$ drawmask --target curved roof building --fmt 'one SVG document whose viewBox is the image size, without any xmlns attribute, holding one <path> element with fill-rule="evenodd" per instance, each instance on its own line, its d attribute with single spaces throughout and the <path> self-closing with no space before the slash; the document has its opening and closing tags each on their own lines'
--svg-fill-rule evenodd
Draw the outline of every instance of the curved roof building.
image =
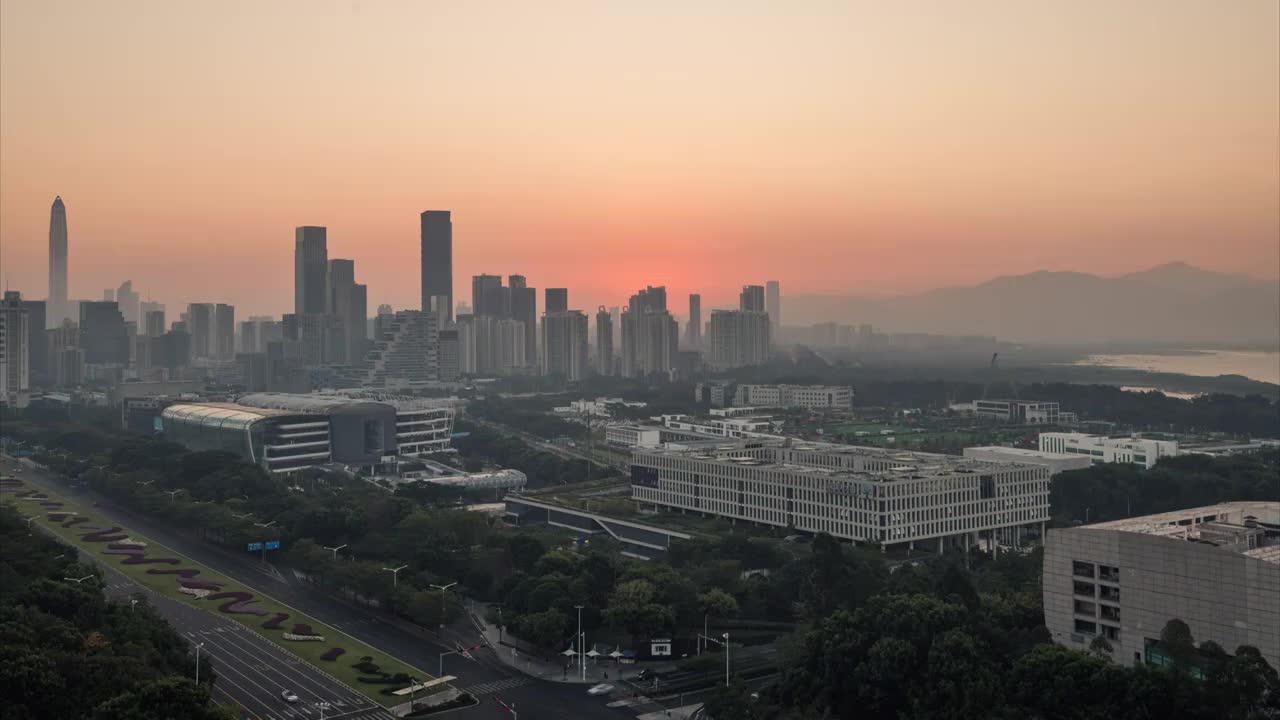
<svg viewBox="0 0 1280 720">
<path fill-rule="evenodd" d="M 331 461 L 329 423 L 311 416 L 279 410 L 247 407 L 233 403 L 183 403 L 168 406 L 161 413 L 162 428 L 167 438 L 193 449 L 230 452 L 271 472 L 287 472 Z"/>
</svg>

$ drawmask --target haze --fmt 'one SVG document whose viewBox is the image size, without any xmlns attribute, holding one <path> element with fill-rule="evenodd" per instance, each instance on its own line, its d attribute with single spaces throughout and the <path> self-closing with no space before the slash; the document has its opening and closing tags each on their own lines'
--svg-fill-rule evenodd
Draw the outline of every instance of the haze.
<svg viewBox="0 0 1280 720">
<path fill-rule="evenodd" d="M 568 286 L 573 307 L 620 304 L 638 286 L 666 283 L 673 298 L 702 290 L 709 305 L 728 302 L 742 283 L 778 279 L 789 293 L 896 294 L 1041 269 L 1120 274 L 1179 259 L 1213 270 L 1275 278 L 1280 261 L 1280 5 L 1271 0 L 1038 3 L 686 3 L 160 2 L 75 3 L 7 0 L 0 7 L 0 262 L 7 285 L 39 298 L 46 294 L 49 205 L 57 194 L 67 202 L 70 229 L 72 298 L 94 298 L 129 277 L 149 297 L 170 303 L 235 300 L 243 315 L 290 310 L 294 226 L 328 225 L 330 256 L 354 258 L 373 307 L 418 305 L 418 212 L 429 208 L 454 211 L 455 287 L 477 272 L 522 273 L 537 287 Z"/>
</svg>

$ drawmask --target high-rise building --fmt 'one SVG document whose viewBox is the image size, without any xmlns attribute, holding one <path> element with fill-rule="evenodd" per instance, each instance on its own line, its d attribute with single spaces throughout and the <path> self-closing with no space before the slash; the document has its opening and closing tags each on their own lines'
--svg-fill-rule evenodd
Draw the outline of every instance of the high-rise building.
<svg viewBox="0 0 1280 720">
<path fill-rule="evenodd" d="M 653 287 L 649 286 L 632 296 L 626 310 L 621 316 L 621 370 L 624 377 L 646 377 L 653 374 L 670 375 L 678 352 L 678 323 L 667 310 L 665 287 Z"/>
<path fill-rule="evenodd" d="M 222 361 L 234 360 L 235 351 L 235 331 L 234 306 L 222 303 L 217 303 L 214 310 L 214 330 L 211 348 L 216 359 Z"/>
<path fill-rule="evenodd" d="M 690 348 L 697 348 L 701 346 L 702 339 L 701 335 L 702 327 L 701 300 L 700 294 L 689 294 L 689 318 L 685 333 L 686 343 Z"/>
<path fill-rule="evenodd" d="M 461 377 L 460 356 L 459 331 L 455 326 L 453 329 L 439 331 L 438 335 L 439 379 L 445 382 L 455 382 Z"/>
<path fill-rule="evenodd" d="M 523 323 L 517 320 L 489 315 L 468 315 L 459 317 L 457 330 L 459 353 L 459 368 L 461 373 L 470 375 L 485 374 L 510 374 L 524 368 L 528 363 L 525 354 L 525 332 Z"/>
<path fill-rule="evenodd" d="M 544 375 L 562 375 L 567 381 L 576 381 L 584 379 L 589 369 L 588 358 L 588 317 L 580 311 L 575 310 L 563 312 L 544 312 L 542 327 L 543 334 L 542 343 L 543 348 L 541 370 Z"/>
<path fill-rule="evenodd" d="M 129 363 L 130 351 L 128 335 L 124 320 L 115 302 L 86 302 L 80 304 L 79 340 L 80 348 L 84 350 L 84 363 L 92 365 L 114 365 L 125 366 Z"/>
<path fill-rule="evenodd" d="M 49 234 L 49 304 L 47 308 L 49 327 L 59 327 L 64 320 L 71 319 L 68 303 L 68 231 L 66 209 L 59 195 L 52 204 Z"/>
<path fill-rule="evenodd" d="M 382 334 L 372 342 L 361 363 L 349 369 L 354 378 L 362 387 L 384 387 L 390 384 L 437 381 L 440 376 L 438 330 L 434 313 L 406 309 L 381 318 Z"/>
<path fill-rule="evenodd" d="M 712 310 L 709 331 L 710 354 L 707 362 L 716 369 L 729 369 L 762 364 L 768 360 L 770 343 L 770 327 L 767 313 L 760 311 L 744 311 Z"/>
<path fill-rule="evenodd" d="M 212 359 L 215 355 L 216 350 L 215 329 L 215 321 L 216 305 L 212 303 L 190 303 L 187 309 L 187 331 L 191 337 L 191 359 Z"/>
<path fill-rule="evenodd" d="M 425 311 L 431 309 L 430 298 L 442 295 L 448 297 L 448 319 L 452 321 L 454 300 L 452 266 L 452 227 L 450 211 L 426 211 L 421 214 L 421 309 Z"/>
<path fill-rule="evenodd" d="M 140 326 L 146 334 L 153 336 L 158 336 L 163 334 L 166 330 L 165 324 L 166 320 L 165 309 L 165 304 L 152 301 L 141 301 L 139 308 L 141 320 Z M 153 335 L 151 322 L 159 322 L 158 328 Z M 158 313 L 158 320 L 149 320 L 153 315 Z"/>
<path fill-rule="evenodd" d="M 334 336 L 330 342 L 333 352 L 328 361 L 333 364 L 356 364 L 363 358 L 366 350 L 366 287 L 355 282 L 354 260 L 334 259 L 329 261 L 328 287 L 328 313 L 333 319 Z"/>
<path fill-rule="evenodd" d="M 568 292 L 567 288 L 548 288 L 545 290 L 544 305 L 544 312 L 549 313 L 568 312 Z"/>
<path fill-rule="evenodd" d="M 740 300 L 739 309 L 743 311 L 756 312 L 766 312 L 764 287 L 756 285 L 744 286 L 740 294 Z"/>
<path fill-rule="evenodd" d="M 126 321 L 142 325 L 142 318 L 140 312 L 140 297 L 138 293 L 133 291 L 132 280 L 127 280 L 115 291 L 115 298 Z"/>
<path fill-rule="evenodd" d="M 773 338 L 777 338 L 781 323 L 780 286 L 779 281 L 772 280 L 766 282 L 766 310 L 769 315 L 770 324 Z"/>
<path fill-rule="evenodd" d="M 476 316 L 490 316 L 505 317 L 504 305 L 509 305 L 509 293 L 504 303 L 502 277 L 497 275 L 481 274 L 472 277 L 472 314 Z"/>
<path fill-rule="evenodd" d="M 327 291 L 328 260 L 327 247 L 327 228 L 319 226 L 303 226 L 295 228 L 295 302 L 294 313 L 299 315 L 306 314 L 325 314 L 328 306 Z"/>
<path fill-rule="evenodd" d="M 596 316 L 596 373 L 602 375 L 612 375 L 614 371 L 613 326 L 611 314 L 604 306 L 599 306 Z"/>
<path fill-rule="evenodd" d="M 102 302 L 116 302 L 115 290 L 111 288 L 107 288 L 103 290 L 103 295 Z"/>
<path fill-rule="evenodd" d="M 21 299 L 21 304 L 27 309 L 29 382 L 33 386 L 46 386 L 50 381 L 50 371 L 48 357 L 48 344 L 46 338 L 46 301 Z"/>
<path fill-rule="evenodd" d="M 282 319 L 282 335 L 284 339 L 298 343 L 297 355 L 303 366 L 314 366 L 326 364 L 331 354 L 334 331 L 332 318 L 326 314 L 285 314 Z"/>
<path fill-rule="evenodd" d="M 537 312 L 536 289 L 527 286 L 525 277 L 520 275 L 510 275 L 508 279 L 511 298 L 511 316 L 524 324 L 525 338 L 525 345 L 524 356 L 527 365 L 537 365 Z"/>
<path fill-rule="evenodd" d="M 28 404 L 30 389 L 30 368 L 31 340 L 29 311 L 17 291 L 5 291 L 0 302 L 0 402 L 12 407 L 24 407 Z"/>
</svg>

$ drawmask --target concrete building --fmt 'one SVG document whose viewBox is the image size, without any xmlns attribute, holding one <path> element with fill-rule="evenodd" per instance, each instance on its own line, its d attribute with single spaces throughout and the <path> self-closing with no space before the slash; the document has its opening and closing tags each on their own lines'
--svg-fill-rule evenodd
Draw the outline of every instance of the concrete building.
<svg viewBox="0 0 1280 720">
<path fill-rule="evenodd" d="M 57 196 L 52 204 L 49 231 L 49 265 L 48 328 L 56 328 L 67 320 L 76 321 L 78 314 L 72 315 L 68 302 L 68 230 L 66 209 L 61 197 Z"/>
<path fill-rule="evenodd" d="M 421 246 L 420 259 L 421 311 L 431 311 L 431 298 L 437 296 L 448 296 L 447 309 L 448 320 L 452 321 L 454 304 L 452 254 L 452 224 L 450 211 L 423 211 L 420 217 L 420 236 Z"/>
<path fill-rule="evenodd" d="M 504 288 L 502 277 L 497 275 L 481 274 L 472 277 L 472 314 L 477 317 L 483 316 L 510 317 L 510 297 L 509 288 Z"/>
<path fill-rule="evenodd" d="M 756 312 L 763 313 L 767 312 L 765 302 L 765 287 L 756 285 L 743 286 L 739 299 L 739 310 L 746 312 Z"/>
<path fill-rule="evenodd" d="M 680 414 L 667 414 L 659 417 L 664 428 L 707 438 L 718 437 L 722 438 L 741 439 L 760 438 L 782 440 L 783 436 L 777 434 L 777 427 L 769 416 L 734 417 L 715 417 L 702 419 Z"/>
<path fill-rule="evenodd" d="M 534 366 L 538 364 L 538 329 L 537 296 L 536 288 L 528 287 L 526 277 L 519 275 L 509 275 L 508 280 L 511 298 L 511 317 L 523 324 L 525 335 L 525 346 L 524 351 L 525 365 Z"/>
<path fill-rule="evenodd" d="M 596 355 L 595 372 L 600 375 L 613 375 L 615 366 L 613 338 L 614 333 L 611 313 L 603 306 L 599 306 L 596 316 Z"/>
<path fill-rule="evenodd" d="M 318 226 L 304 226 L 295 228 L 295 273 L 294 280 L 295 300 L 294 315 L 310 314 L 322 315 L 326 313 L 328 307 L 327 290 L 327 279 L 329 267 L 327 251 L 327 228 Z"/>
<path fill-rule="evenodd" d="M 459 370 L 463 375 L 488 375 L 492 374 L 507 375 L 523 371 L 528 363 L 524 354 L 526 347 L 526 335 L 522 322 L 508 318 L 489 315 L 467 315 L 458 317 L 457 327 Z"/>
<path fill-rule="evenodd" d="M 439 339 L 435 313 L 412 310 L 404 310 L 380 318 L 380 334 L 370 343 L 362 360 L 347 371 L 356 384 L 362 387 L 385 387 L 389 384 L 424 383 L 440 380 Z"/>
<path fill-rule="evenodd" d="M 27 340 L 29 380 L 31 387 L 41 387 L 49 385 L 52 380 L 48 351 L 46 320 L 47 302 L 42 300 L 19 299 L 20 303 L 27 313 L 28 342 Z"/>
<path fill-rule="evenodd" d="M 977 461 L 1020 463 L 1043 466 L 1049 470 L 1052 476 L 1067 470 L 1081 469 L 1089 467 L 1091 463 L 1088 457 L 1063 453 L 1046 452 L 1028 449 L 998 446 L 967 447 L 963 451 L 963 456 Z"/>
<path fill-rule="evenodd" d="M 635 425 L 608 425 L 606 429 L 606 443 L 612 447 L 621 448 L 632 448 L 636 447 L 651 448 L 661 445 L 663 428 L 657 426 Z"/>
<path fill-rule="evenodd" d="M 544 312 L 542 323 L 542 345 L 541 372 L 545 375 L 563 375 L 569 382 L 583 380 L 589 372 L 588 335 L 588 319 L 585 313 L 575 310 L 564 312 Z"/>
<path fill-rule="evenodd" d="M 771 329 L 773 338 L 777 338 L 781 327 L 781 315 L 780 284 L 777 280 L 766 281 L 766 311 L 769 316 Z"/>
<path fill-rule="evenodd" d="M 734 386 L 728 382 L 722 381 L 699 382 L 695 386 L 695 402 L 708 404 L 713 408 L 724 407 L 732 401 Z"/>
<path fill-rule="evenodd" d="M 220 361 L 233 360 L 235 352 L 235 331 L 234 306 L 223 303 L 219 303 L 214 306 L 213 336 L 211 343 L 212 357 Z"/>
<path fill-rule="evenodd" d="M 187 309 L 187 329 L 191 337 L 192 346 L 191 350 L 193 359 L 213 359 L 215 355 L 216 342 L 215 335 L 215 303 L 190 303 Z"/>
<path fill-rule="evenodd" d="M 140 312 L 140 294 L 134 291 L 131 280 L 127 280 L 115 290 L 115 299 L 126 322 L 132 322 L 140 326 L 143 324 Z"/>
<path fill-rule="evenodd" d="M 17 291 L 5 291 L 0 302 L 0 402 L 11 407 L 24 407 L 29 403 L 30 389 L 30 365 L 31 341 L 29 312 Z"/>
<path fill-rule="evenodd" d="M 1059 403 L 1053 402 L 998 399 L 990 400 L 974 400 L 974 414 L 978 417 L 1013 424 L 1058 424 L 1060 420 Z"/>
<path fill-rule="evenodd" d="M 455 382 L 460 379 L 461 375 L 459 331 L 456 325 L 451 329 L 438 331 L 439 380 L 443 382 Z"/>
<path fill-rule="evenodd" d="M 771 340 L 770 321 L 767 313 L 760 311 L 744 311 L 712 310 L 709 328 L 710 352 L 708 362 L 715 369 L 724 370 L 764 364 L 769 359 Z"/>
<path fill-rule="evenodd" d="M 948 547 L 965 547 L 982 539 L 1005 545 L 1019 545 L 1026 533 L 1042 533 L 1049 516 L 1049 471 L 1043 467 L 975 462 L 949 456 L 836 445 L 762 441 L 737 447 L 684 449 L 635 449 L 632 454 L 632 498 L 642 503 L 815 533 L 819 532 L 872 545 L 942 551 Z"/>
<path fill-rule="evenodd" d="M 127 328 L 115 302 L 95 302 L 85 301 L 80 304 L 79 346 L 85 353 L 84 363 L 91 365 L 115 365 L 123 367 L 129 365 L 130 351 Z"/>
<path fill-rule="evenodd" d="M 678 324 L 667 309 L 665 287 L 649 286 L 630 297 L 627 309 L 621 314 L 621 371 L 623 376 L 641 378 L 656 374 L 669 377 L 674 367 L 679 343 L 679 333 Z"/>
<path fill-rule="evenodd" d="M 692 349 L 697 349 L 701 347 L 702 341 L 702 323 L 701 300 L 700 294 L 689 294 L 689 302 L 688 323 L 686 327 L 685 338 L 687 346 Z"/>
<path fill-rule="evenodd" d="M 1067 433 L 1051 432 L 1039 434 L 1038 444 L 1041 451 L 1088 457 L 1093 464 L 1112 463 L 1123 463 L 1139 465 L 1151 469 L 1161 458 L 1179 455 L 1178 442 L 1170 440 L 1156 440 L 1137 438 L 1118 438 L 1080 433 Z"/>
<path fill-rule="evenodd" d="M 550 313 L 559 312 L 567 312 L 569 309 L 567 295 L 568 291 L 567 288 L 547 288 L 545 291 L 544 304 L 544 312 Z"/>
<path fill-rule="evenodd" d="M 784 384 L 777 385 L 743 384 L 738 386 L 733 399 L 733 405 L 745 407 L 750 406 L 775 408 L 780 407 L 799 407 L 811 409 L 831 409 L 848 411 L 852 408 L 853 389 L 848 386 L 792 385 Z"/>
<path fill-rule="evenodd" d="M 1116 662 L 1166 662 L 1158 640 L 1166 622 L 1177 618 L 1188 625 L 1196 642 L 1213 641 L 1233 655 L 1242 644 L 1256 647 L 1272 667 L 1280 667 L 1280 502 L 1235 502 L 1072 528 L 1050 529 L 1045 549 L 1042 587 L 1046 625 L 1056 643 L 1087 650 L 1096 636 L 1106 638 Z"/>
<path fill-rule="evenodd" d="M 166 318 L 164 309 L 150 310 L 145 313 L 143 330 L 146 337 L 158 337 L 162 335 L 166 332 Z"/>
<path fill-rule="evenodd" d="M 358 364 L 367 351 L 367 286 L 355 282 L 354 260 L 333 258 L 329 262 L 328 283 L 328 314 L 334 318 L 333 329 L 334 336 L 329 344 L 333 351 L 332 356 L 328 361 L 333 364 Z"/>
</svg>

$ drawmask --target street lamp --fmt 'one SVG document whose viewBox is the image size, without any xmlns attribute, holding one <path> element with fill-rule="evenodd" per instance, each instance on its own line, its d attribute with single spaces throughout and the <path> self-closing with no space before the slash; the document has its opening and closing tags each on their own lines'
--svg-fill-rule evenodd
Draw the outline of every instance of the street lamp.
<svg viewBox="0 0 1280 720">
<path fill-rule="evenodd" d="M 581 616 L 584 605 L 574 605 L 577 610 L 578 623 L 577 634 L 577 646 L 579 654 L 580 674 L 581 680 L 585 682 L 585 657 L 583 645 L 582 621 Z"/>
<path fill-rule="evenodd" d="M 323 702 L 316 703 L 316 707 L 320 710 L 320 716 L 319 720 L 324 720 L 324 710 L 330 709 L 331 705 L 327 702 Z"/>
<path fill-rule="evenodd" d="M 267 523 L 254 523 L 255 526 L 262 527 L 264 528 L 273 526 L 277 521 L 273 520 Z"/>
<path fill-rule="evenodd" d="M 725 676 L 726 688 L 728 688 L 730 681 L 730 654 L 729 633 L 725 632 L 722 636 L 724 638 L 725 658 Z"/>
<path fill-rule="evenodd" d="M 149 485 L 155 482 L 154 479 L 153 480 L 141 481 L 138 483 L 140 486 L 144 486 Z"/>
<path fill-rule="evenodd" d="M 135 598 L 130 600 L 131 604 L 130 609 L 131 607 L 131 613 L 133 612 L 138 602 L 139 601 Z"/>
<path fill-rule="evenodd" d="M 177 494 L 185 491 L 182 489 L 178 489 L 170 491 L 169 490 L 161 491 L 169 495 L 171 501 L 172 503 L 174 499 Z"/>
<path fill-rule="evenodd" d="M 28 530 L 28 535 L 31 536 L 31 525 L 32 521 L 38 519 L 38 516 L 32 516 L 25 519 L 27 524 Z"/>
<path fill-rule="evenodd" d="M 203 646 L 203 642 L 195 645 L 196 652 L 195 653 L 196 664 L 195 673 L 195 681 L 198 686 L 199 682 L 199 662 L 200 650 Z"/>
<path fill-rule="evenodd" d="M 333 553 L 333 558 L 336 562 L 337 556 L 337 552 L 342 549 L 347 547 L 347 543 L 336 547 L 321 546 L 325 549 L 330 549 Z"/>
<path fill-rule="evenodd" d="M 71 581 L 80 584 L 84 581 L 96 577 L 93 575 L 89 575 L 79 578 L 64 577 L 63 579 L 67 581 Z"/>
<path fill-rule="evenodd" d="M 232 513 L 233 516 L 238 519 L 245 519 L 251 517 L 254 513 Z"/>
<path fill-rule="evenodd" d="M 383 567 L 382 570 L 390 572 L 393 574 L 393 587 L 398 587 L 398 572 L 408 567 L 406 563 L 406 565 L 402 565 L 396 568 L 391 568 Z"/>
<path fill-rule="evenodd" d="M 430 584 L 430 587 L 440 590 L 442 599 L 442 612 L 440 622 L 441 632 L 445 624 L 445 620 L 447 607 L 447 597 L 445 593 L 452 587 L 458 584 L 457 581 L 444 585 Z"/>
</svg>

